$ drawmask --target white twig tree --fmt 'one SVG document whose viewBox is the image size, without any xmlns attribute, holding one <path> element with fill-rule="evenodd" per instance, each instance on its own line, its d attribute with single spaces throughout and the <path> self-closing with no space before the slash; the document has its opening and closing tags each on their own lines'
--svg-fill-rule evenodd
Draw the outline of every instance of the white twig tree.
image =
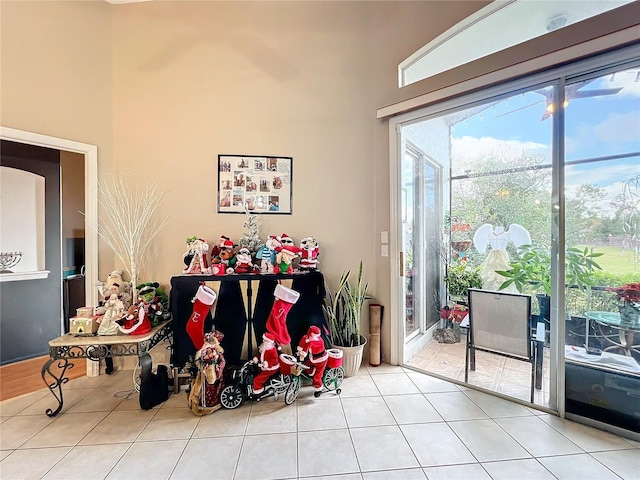
<svg viewBox="0 0 640 480">
<path fill-rule="evenodd" d="M 168 222 L 168 216 L 161 217 L 159 208 L 167 192 L 160 190 L 157 178 L 152 180 L 144 188 L 140 188 L 129 181 L 133 171 L 128 170 L 122 172 L 118 175 L 112 175 L 109 181 L 98 184 L 99 204 L 103 211 L 104 215 L 98 225 L 98 234 L 113 251 L 124 266 L 131 279 L 132 293 L 134 301 L 137 297 L 136 285 L 138 284 L 140 273 L 151 258 L 150 246 L 157 235 Z"/>
</svg>

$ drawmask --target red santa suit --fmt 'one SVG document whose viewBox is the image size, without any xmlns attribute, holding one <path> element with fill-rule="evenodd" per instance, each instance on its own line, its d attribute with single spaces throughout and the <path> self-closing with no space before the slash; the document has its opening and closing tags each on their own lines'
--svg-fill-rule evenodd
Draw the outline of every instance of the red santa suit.
<svg viewBox="0 0 640 480">
<path fill-rule="evenodd" d="M 274 336 L 268 332 L 263 335 L 263 343 L 259 346 L 260 357 L 253 360 L 258 360 L 258 364 L 262 371 L 253 379 L 253 390 L 255 394 L 261 394 L 264 390 L 264 385 L 268 378 L 279 371 L 279 355 L 275 343 Z"/>
<path fill-rule="evenodd" d="M 238 252 L 236 256 L 236 263 L 234 268 L 235 272 L 240 274 L 245 273 L 249 273 L 253 271 L 253 265 L 251 261 L 251 255 L 250 251 L 246 248 L 241 248 Z"/>
<path fill-rule="evenodd" d="M 151 323 L 145 311 L 143 302 L 136 305 L 132 305 L 129 309 L 126 317 L 124 317 L 123 325 L 119 325 L 119 330 L 123 333 L 133 335 L 141 335 L 149 333 L 152 329 Z"/>
<path fill-rule="evenodd" d="M 326 351 L 324 342 L 320 335 L 320 329 L 316 326 L 311 326 L 308 330 L 307 334 L 301 340 L 297 348 L 297 352 L 300 359 L 304 361 L 305 365 L 311 367 L 308 371 L 309 375 L 312 375 L 312 382 L 314 389 L 318 396 L 324 386 L 322 380 L 328 357 L 328 352 Z"/>
<path fill-rule="evenodd" d="M 301 241 L 300 248 L 300 270 L 305 271 L 316 270 L 318 265 L 319 247 L 314 237 L 306 237 Z"/>
</svg>

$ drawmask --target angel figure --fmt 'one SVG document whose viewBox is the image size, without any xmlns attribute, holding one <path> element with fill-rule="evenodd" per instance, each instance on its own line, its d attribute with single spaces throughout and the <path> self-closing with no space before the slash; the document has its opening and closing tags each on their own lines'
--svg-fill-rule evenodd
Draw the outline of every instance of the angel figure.
<svg viewBox="0 0 640 480">
<path fill-rule="evenodd" d="M 500 286 L 506 279 L 495 272 L 509 270 L 509 256 L 506 250 L 507 246 L 511 242 L 518 248 L 524 245 L 532 244 L 529 232 L 523 226 L 514 223 L 506 230 L 501 226 L 494 226 L 490 224 L 485 224 L 479 227 L 476 231 L 473 238 L 473 244 L 480 254 L 485 254 L 488 245 L 492 247 L 484 261 L 481 276 L 483 283 L 483 289 L 488 290 L 498 290 Z M 512 284 L 506 291 L 516 292 L 515 288 Z"/>
</svg>

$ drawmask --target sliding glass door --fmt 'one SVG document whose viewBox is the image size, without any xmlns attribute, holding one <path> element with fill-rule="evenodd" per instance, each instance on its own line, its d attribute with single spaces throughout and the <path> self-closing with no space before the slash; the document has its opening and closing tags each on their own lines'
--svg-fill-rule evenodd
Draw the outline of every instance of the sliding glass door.
<svg viewBox="0 0 640 480">
<path fill-rule="evenodd" d="M 637 302 L 627 302 L 629 315 L 624 314 L 624 299 L 615 294 L 615 288 L 640 281 L 640 74 L 638 68 L 617 67 L 600 73 L 567 81 L 565 88 L 564 170 L 565 186 L 565 241 L 569 251 L 584 260 L 581 282 L 566 282 L 566 339 L 565 344 L 567 412 L 640 432 L 640 293 L 636 296 Z"/>
<path fill-rule="evenodd" d="M 499 291 L 507 279 L 496 272 L 510 269 L 509 262 L 517 260 L 520 247 L 533 244 L 546 258 L 550 258 L 552 121 L 547 106 L 553 102 L 554 86 L 538 85 L 464 108 L 401 125 L 400 134 L 403 147 L 403 243 L 405 263 L 405 284 L 413 286 L 405 310 L 406 322 L 427 328 L 426 342 L 417 349 L 410 329 L 405 330 L 405 361 L 410 365 L 441 376 L 457 380 L 464 380 L 467 300 L 467 287 Z M 498 359 L 478 354 L 476 371 L 470 372 L 469 383 L 507 395 L 528 399 L 530 390 L 530 367 L 525 363 L 505 358 Z M 550 382 L 548 364 L 537 384 L 536 402 L 548 406 Z M 550 333 L 550 315 L 535 306 L 536 315 Z M 435 165 L 446 173 L 440 176 L 429 174 Z M 536 293 L 536 287 L 520 284 L 526 293 Z M 515 284 L 505 287 L 504 292 L 517 292 Z M 548 363 L 548 350 L 539 361 Z"/>
<path fill-rule="evenodd" d="M 418 353 L 430 339 L 432 330 L 439 318 L 439 302 L 442 277 L 441 265 L 437 262 L 430 261 L 429 256 L 437 251 L 440 234 L 439 226 L 442 213 L 442 165 L 427 152 L 431 148 L 413 135 L 422 129 L 420 122 L 414 125 L 407 125 L 403 142 L 403 150 L 401 170 L 402 185 L 401 206 L 401 222 L 402 262 L 404 310 L 404 335 L 407 356 Z"/>
<path fill-rule="evenodd" d="M 535 352 L 534 404 L 563 412 L 566 399 L 566 412 L 637 430 L 640 414 L 632 400 L 640 397 L 640 318 L 634 314 L 640 304 L 640 259 L 640 59 L 630 50 L 588 60 L 398 117 L 390 121 L 392 151 L 397 152 L 392 164 L 392 205 L 396 205 L 394 232 L 400 263 L 394 309 L 403 319 L 397 326 L 403 363 L 437 376 L 463 382 L 465 377 L 465 344 L 468 322 L 467 288 L 532 295 L 532 310 L 528 325 Z M 488 356 L 476 357 L 475 370 L 467 372 L 469 385 L 529 402 L 530 370 L 525 362 Z"/>
</svg>

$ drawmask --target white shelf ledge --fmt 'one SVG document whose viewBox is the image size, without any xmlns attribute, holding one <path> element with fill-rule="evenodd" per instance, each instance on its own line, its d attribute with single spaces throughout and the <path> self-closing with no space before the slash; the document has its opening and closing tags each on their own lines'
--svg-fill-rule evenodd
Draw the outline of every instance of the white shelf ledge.
<svg viewBox="0 0 640 480">
<path fill-rule="evenodd" d="M 48 278 L 50 271 L 45 270 L 41 271 L 21 272 L 10 273 L 6 273 L 0 274 L 0 283 L 4 282 L 19 281 L 40 279 L 44 279 Z"/>
</svg>

